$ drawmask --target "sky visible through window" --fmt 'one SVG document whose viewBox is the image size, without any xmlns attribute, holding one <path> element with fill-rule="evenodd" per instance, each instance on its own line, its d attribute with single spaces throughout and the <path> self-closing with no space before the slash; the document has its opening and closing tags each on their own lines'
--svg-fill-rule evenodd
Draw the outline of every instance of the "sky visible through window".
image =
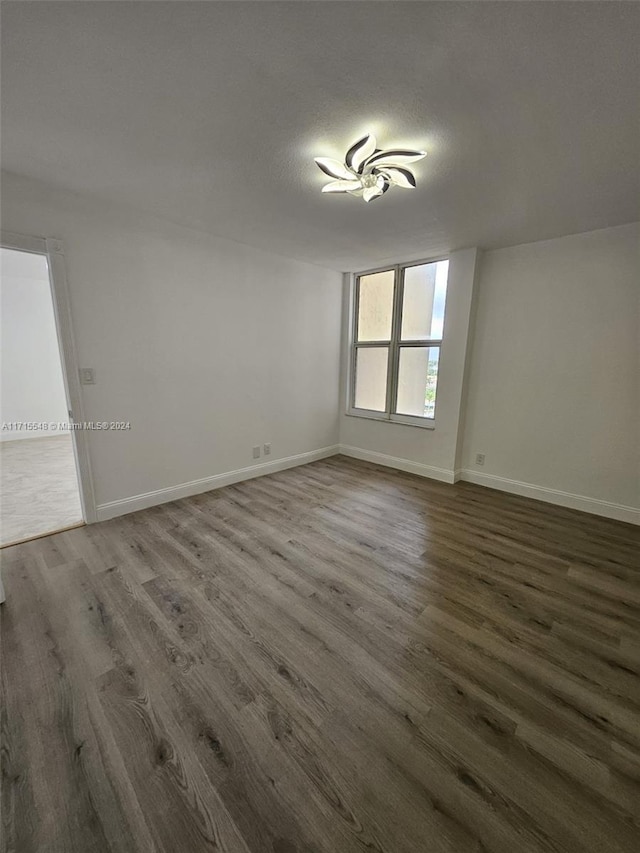
<svg viewBox="0 0 640 853">
<path fill-rule="evenodd" d="M 431 330 L 432 338 L 443 338 L 443 332 L 449 261 L 437 262 Z M 425 391 L 424 416 L 432 419 L 435 414 L 435 401 L 438 375 L 439 349 L 431 348 L 429 352 Z"/>
<path fill-rule="evenodd" d="M 443 338 L 443 333 L 444 317 L 448 274 L 449 260 L 438 263 L 436 269 L 436 275 L 431 333 L 433 338 Z"/>
</svg>

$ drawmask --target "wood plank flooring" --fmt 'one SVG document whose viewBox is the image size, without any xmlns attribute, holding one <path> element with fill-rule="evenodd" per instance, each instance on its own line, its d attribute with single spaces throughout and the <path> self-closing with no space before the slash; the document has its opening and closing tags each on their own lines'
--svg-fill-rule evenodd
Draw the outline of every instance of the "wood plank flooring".
<svg viewBox="0 0 640 853">
<path fill-rule="evenodd" d="M 640 529 L 463 483 L 450 486 L 340 457 L 334 458 L 8 549 L 1 555 L 8 600 L 0 612 L 2 641 L 2 849 L 14 853 L 357 853 L 638 853 L 640 845 Z"/>
</svg>

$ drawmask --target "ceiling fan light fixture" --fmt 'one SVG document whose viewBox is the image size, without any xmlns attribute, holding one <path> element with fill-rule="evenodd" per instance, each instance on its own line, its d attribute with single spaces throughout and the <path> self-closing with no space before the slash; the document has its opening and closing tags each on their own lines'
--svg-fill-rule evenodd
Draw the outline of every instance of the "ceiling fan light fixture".
<svg viewBox="0 0 640 853">
<path fill-rule="evenodd" d="M 416 187 L 415 175 L 406 165 L 424 158 L 428 152 L 401 148 L 385 150 L 377 148 L 376 137 L 368 133 L 351 146 L 346 153 L 344 163 L 331 158 L 321 157 L 315 158 L 315 162 L 321 170 L 333 180 L 322 188 L 322 193 L 346 193 L 363 198 L 366 203 L 382 196 L 392 186 L 410 189 Z"/>
</svg>

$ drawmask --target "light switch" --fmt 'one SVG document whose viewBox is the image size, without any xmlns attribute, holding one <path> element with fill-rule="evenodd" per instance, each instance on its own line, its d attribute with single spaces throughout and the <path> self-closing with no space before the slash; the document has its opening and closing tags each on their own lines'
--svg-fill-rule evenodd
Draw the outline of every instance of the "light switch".
<svg viewBox="0 0 640 853">
<path fill-rule="evenodd" d="M 95 373 L 93 368 L 80 368 L 80 380 L 81 384 L 86 385 L 90 385 L 95 384 Z"/>
</svg>

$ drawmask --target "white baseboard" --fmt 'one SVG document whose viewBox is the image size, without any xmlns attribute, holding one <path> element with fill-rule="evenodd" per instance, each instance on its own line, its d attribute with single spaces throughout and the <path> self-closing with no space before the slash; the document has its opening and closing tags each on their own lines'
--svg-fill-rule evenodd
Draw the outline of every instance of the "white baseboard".
<svg viewBox="0 0 640 853">
<path fill-rule="evenodd" d="M 446 469 L 415 462 L 414 461 L 360 448 L 347 445 L 340 445 L 339 452 L 344 455 L 388 467 L 451 484 L 455 481 L 453 470 Z"/>
<path fill-rule="evenodd" d="M 640 525 L 640 509 L 567 492 L 543 487 L 494 475 L 482 473 L 472 470 L 464 469 L 456 473 L 456 478 L 483 486 L 554 504 L 629 523 Z"/>
<path fill-rule="evenodd" d="M 467 469 L 455 471 L 419 463 L 406 459 L 347 445 L 335 445 L 271 461 L 102 504 L 97 506 L 97 520 L 102 521 L 174 500 L 198 494 L 257 477 L 277 472 L 332 456 L 338 453 L 362 460 L 451 484 L 460 480 L 471 482 L 479 485 L 634 524 L 640 525 L 640 509 L 613 503 Z"/>
<path fill-rule="evenodd" d="M 287 457 L 208 477 L 102 504 L 97 506 L 97 520 L 102 521 L 164 503 L 216 489 L 246 480 L 316 461 L 337 454 L 340 446 L 336 445 Z"/>
</svg>

